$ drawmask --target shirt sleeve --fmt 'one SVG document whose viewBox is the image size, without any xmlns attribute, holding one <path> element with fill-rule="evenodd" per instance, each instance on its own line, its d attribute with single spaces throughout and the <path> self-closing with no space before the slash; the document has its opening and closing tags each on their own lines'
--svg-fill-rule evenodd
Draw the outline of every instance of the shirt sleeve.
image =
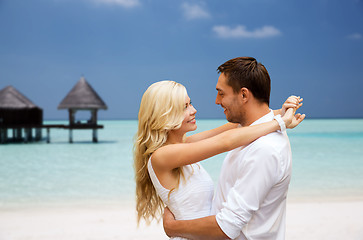
<svg viewBox="0 0 363 240">
<path fill-rule="evenodd" d="M 256 144 L 255 141 L 249 150 L 244 154 L 243 159 L 234 159 L 242 162 L 239 166 L 237 179 L 234 185 L 230 190 L 220 212 L 215 216 L 218 224 L 222 230 L 229 238 L 233 239 L 240 235 L 243 227 L 245 225 L 249 222 L 254 212 L 258 210 L 261 204 L 272 187 L 277 181 L 279 173 L 278 153 L 270 146 L 266 144 Z"/>
</svg>

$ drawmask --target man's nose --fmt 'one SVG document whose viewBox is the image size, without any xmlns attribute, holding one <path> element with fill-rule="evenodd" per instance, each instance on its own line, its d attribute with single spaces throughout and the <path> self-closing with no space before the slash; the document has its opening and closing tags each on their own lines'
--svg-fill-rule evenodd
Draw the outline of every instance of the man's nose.
<svg viewBox="0 0 363 240">
<path fill-rule="evenodd" d="M 218 93 L 215 100 L 215 104 L 220 105 L 220 101 Z"/>
</svg>

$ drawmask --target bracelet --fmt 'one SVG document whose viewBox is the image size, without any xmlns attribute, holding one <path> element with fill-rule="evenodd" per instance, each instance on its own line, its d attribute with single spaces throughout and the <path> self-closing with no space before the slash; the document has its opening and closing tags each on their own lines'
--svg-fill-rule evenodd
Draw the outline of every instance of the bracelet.
<svg viewBox="0 0 363 240">
<path fill-rule="evenodd" d="M 279 115 L 275 115 L 274 118 L 278 123 L 280 127 L 281 131 L 282 132 L 286 131 L 286 127 L 285 123 L 282 119 L 280 113 Z"/>
</svg>

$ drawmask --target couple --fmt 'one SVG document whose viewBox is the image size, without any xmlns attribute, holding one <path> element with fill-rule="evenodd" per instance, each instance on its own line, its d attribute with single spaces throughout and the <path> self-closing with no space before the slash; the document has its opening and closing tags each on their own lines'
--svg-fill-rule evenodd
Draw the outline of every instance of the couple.
<svg viewBox="0 0 363 240">
<path fill-rule="evenodd" d="M 218 67 L 219 77 L 216 87 L 217 91 L 216 104 L 221 105 L 229 123 L 217 128 L 186 137 L 185 133 L 196 130 L 195 110 L 183 85 L 170 81 L 163 81 L 152 84 L 143 95 L 138 116 L 138 132 L 135 140 L 134 159 L 138 221 L 142 218 L 149 222 L 153 219 L 159 219 L 166 205 L 163 221 L 166 234 L 174 239 L 284 239 L 285 225 L 286 198 L 291 175 L 291 149 L 285 129 L 295 127 L 304 119 L 305 115 L 295 114 L 296 109 L 302 105 L 300 97 L 290 96 L 280 110 L 269 110 L 270 78 L 264 66 L 251 57 L 238 57 L 230 60 Z M 229 151 L 225 159 L 221 170 L 219 182 L 215 194 L 212 180 L 199 162 L 212 156 Z"/>
</svg>

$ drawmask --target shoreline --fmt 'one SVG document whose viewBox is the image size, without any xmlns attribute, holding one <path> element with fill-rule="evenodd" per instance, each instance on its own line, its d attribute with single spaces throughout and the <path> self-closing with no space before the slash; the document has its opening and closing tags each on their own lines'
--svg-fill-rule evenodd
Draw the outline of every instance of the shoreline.
<svg viewBox="0 0 363 240">
<path fill-rule="evenodd" d="M 55 240 L 86 240 L 90 239 L 95 240 L 115 240 L 128 239 L 135 240 L 148 239 L 152 240 L 161 239 L 168 239 L 163 231 L 162 224 L 155 221 L 148 227 L 143 221 L 137 229 L 135 206 L 133 202 L 125 201 L 118 204 L 85 204 L 29 207 L 23 208 L 0 208 L 0 240 L 46 240 L 50 239 Z M 337 239 L 349 239 L 353 240 L 363 239 L 363 230 L 361 222 L 361 217 L 363 214 L 363 200 L 343 201 L 311 201 L 297 202 L 288 200 L 287 207 L 286 236 L 286 240 L 299 240 L 308 239 L 313 240 L 328 239 L 332 240 Z"/>
</svg>

